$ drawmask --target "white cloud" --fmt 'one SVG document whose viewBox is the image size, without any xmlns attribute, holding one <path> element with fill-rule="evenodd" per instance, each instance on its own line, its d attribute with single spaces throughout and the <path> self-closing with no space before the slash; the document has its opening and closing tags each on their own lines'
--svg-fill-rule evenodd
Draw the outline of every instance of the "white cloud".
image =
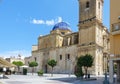
<svg viewBox="0 0 120 84">
<path fill-rule="evenodd" d="M 47 20 L 46 23 L 46 25 L 54 25 L 55 23 L 55 21 L 53 20 Z"/>
<path fill-rule="evenodd" d="M 14 51 L 8 51 L 1 53 L 0 52 L 0 57 L 8 57 L 13 56 L 17 57 L 19 55 L 23 56 L 21 57 L 26 57 L 31 56 L 31 51 L 23 50 L 16 50 Z"/>
<path fill-rule="evenodd" d="M 58 22 L 62 22 L 62 17 L 58 17 Z"/>
<path fill-rule="evenodd" d="M 62 22 L 62 17 L 57 17 L 56 19 L 48 20 L 36 19 L 34 19 L 30 22 L 33 24 L 48 25 L 49 27 L 50 25 L 54 25 L 59 22 Z"/>
<path fill-rule="evenodd" d="M 44 24 L 46 23 L 42 20 L 38 20 L 34 19 L 32 21 L 33 24 Z"/>
</svg>

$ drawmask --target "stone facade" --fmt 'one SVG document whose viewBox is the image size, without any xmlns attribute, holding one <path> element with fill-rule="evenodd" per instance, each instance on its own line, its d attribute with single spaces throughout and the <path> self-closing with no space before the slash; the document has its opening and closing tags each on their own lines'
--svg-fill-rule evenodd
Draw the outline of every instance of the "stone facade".
<svg viewBox="0 0 120 84">
<path fill-rule="evenodd" d="M 33 46 L 31 59 L 26 61 L 30 61 L 34 60 L 34 57 L 36 57 L 39 63 L 39 65 L 37 69 L 42 69 L 46 72 L 50 72 L 51 70 L 51 69 L 47 64 L 48 60 L 50 59 L 54 59 L 57 61 L 57 65 L 54 69 L 54 73 L 74 73 L 74 69 L 77 61 L 77 58 L 82 55 L 89 54 L 91 54 L 94 58 L 94 63 L 93 67 L 89 69 L 89 72 L 96 75 L 100 75 L 104 73 L 105 68 L 104 65 L 105 65 L 104 58 L 104 54 L 108 55 L 109 51 L 109 33 L 106 27 L 103 26 L 102 21 L 102 14 L 103 0 L 78 0 L 79 4 L 79 22 L 78 27 L 79 31 L 77 32 L 72 32 L 70 29 L 68 24 L 64 22 L 61 22 L 55 25 L 49 35 L 41 36 L 38 39 L 38 45 L 34 46 Z"/>
</svg>

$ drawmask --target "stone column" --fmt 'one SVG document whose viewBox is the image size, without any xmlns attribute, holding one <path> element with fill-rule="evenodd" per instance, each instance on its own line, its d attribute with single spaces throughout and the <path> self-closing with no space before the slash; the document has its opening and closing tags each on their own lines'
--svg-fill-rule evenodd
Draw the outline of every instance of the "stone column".
<svg viewBox="0 0 120 84">
<path fill-rule="evenodd" d="M 117 80 L 120 81 L 120 61 L 118 62 L 117 63 Z"/>
<path fill-rule="evenodd" d="M 113 60 L 109 60 L 109 82 L 112 83 L 113 83 Z"/>
</svg>

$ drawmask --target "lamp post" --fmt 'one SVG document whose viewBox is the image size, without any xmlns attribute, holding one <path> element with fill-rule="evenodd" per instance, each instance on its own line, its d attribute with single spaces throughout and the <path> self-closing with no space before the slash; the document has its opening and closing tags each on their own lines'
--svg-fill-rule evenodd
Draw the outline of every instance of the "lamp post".
<svg viewBox="0 0 120 84">
<path fill-rule="evenodd" d="M 105 52 L 104 56 L 105 62 L 105 78 L 103 82 L 103 84 L 109 84 L 109 82 L 107 76 L 107 66 L 106 68 L 107 60 L 107 54 Z"/>
</svg>

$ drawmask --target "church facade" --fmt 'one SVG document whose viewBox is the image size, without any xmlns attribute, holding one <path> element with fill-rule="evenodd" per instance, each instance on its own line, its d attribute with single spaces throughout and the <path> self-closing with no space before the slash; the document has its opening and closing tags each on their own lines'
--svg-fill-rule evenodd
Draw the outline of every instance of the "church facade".
<svg viewBox="0 0 120 84">
<path fill-rule="evenodd" d="M 65 22 L 61 22 L 56 24 L 48 35 L 38 37 L 38 44 L 33 46 L 32 47 L 32 56 L 25 59 L 26 64 L 28 65 L 28 63 L 32 61 L 36 61 L 38 62 L 38 66 L 36 70 L 37 71 L 43 68 L 44 72 L 51 72 L 51 66 L 50 68 L 47 64 L 48 60 L 53 59 L 57 61 L 57 66 L 54 67 L 54 73 L 74 73 L 75 66 L 77 61 L 77 58 L 82 55 L 89 54 L 91 54 L 94 58 L 94 62 L 93 66 L 89 69 L 89 73 L 97 75 L 100 75 L 104 73 L 107 68 L 106 69 L 107 64 L 105 58 L 109 53 L 109 33 L 107 29 L 102 23 L 102 13 L 104 0 L 78 0 L 79 4 L 79 15 L 78 32 L 72 32 L 72 31 L 69 25 Z"/>
</svg>

